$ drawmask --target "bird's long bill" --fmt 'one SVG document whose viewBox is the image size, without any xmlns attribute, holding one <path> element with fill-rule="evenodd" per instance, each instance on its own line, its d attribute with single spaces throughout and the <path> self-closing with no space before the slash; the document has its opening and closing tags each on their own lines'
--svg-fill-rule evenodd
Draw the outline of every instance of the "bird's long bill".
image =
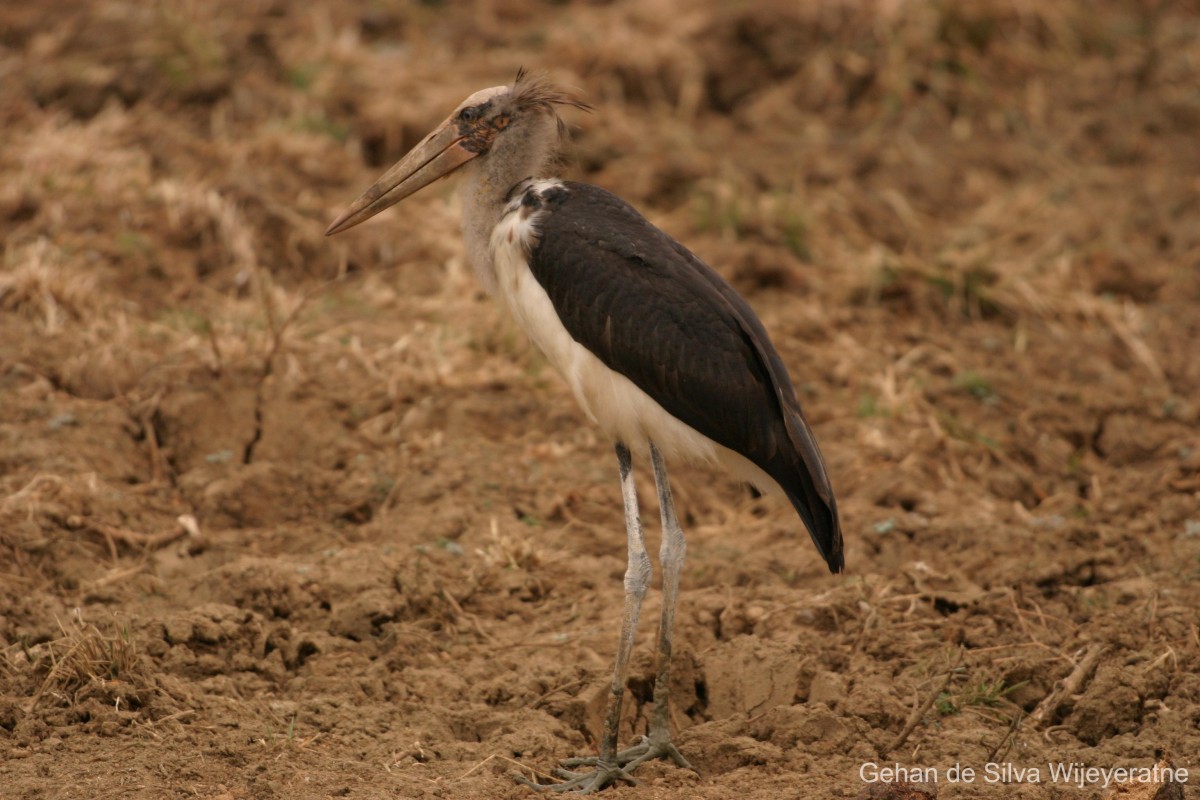
<svg viewBox="0 0 1200 800">
<path fill-rule="evenodd" d="M 447 121 L 415 147 L 349 206 L 326 230 L 327 236 L 349 229 L 395 204 L 436 180 L 451 173 L 477 155 L 462 146 L 462 138 L 455 126 Z"/>
</svg>

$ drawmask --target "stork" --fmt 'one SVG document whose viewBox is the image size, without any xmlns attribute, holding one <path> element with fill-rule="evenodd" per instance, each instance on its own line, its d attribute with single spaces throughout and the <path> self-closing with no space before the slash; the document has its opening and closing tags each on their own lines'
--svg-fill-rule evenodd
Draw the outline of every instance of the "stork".
<svg viewBox="0 0 1200 800">
<path fill-rule="evenodd" d="M 513 83 L 477 91 L 346 209 L 325 231 L 330 236 L 358 224 L 442 177 L 458 171 L 464 179 L 463 233 L 470 262 L 486 290 L 500 301 L 567 383 L 584 411 L 614 441 L 624 507 L 628 556 L 622 624 L 598 757 L 565 759 L 555 773 L 564 782 L 532 785 L 535 789 L 591 793 L 619 781 L 633 783 L 632 771 L 648 759 L 669 758 L 682 768 L 694 769 L 671 741 L 668 722 L 668 686 L 676 603 L 686 544 L 672 501 L 665 462 L 677 458 L 719 463 L 762 490 L 782 492 L 796 510 L 831 572 L 841 572 L 844 564 L 841 530 L 834 495 L 817 442 L 803 415 L 784 364 L 752 309 L 718 273 L 616 196 L 596 186 L 539 176 L 551 163 L 564 129 L 556 107 L 590 108 L 581 101 L 521 69 Z M 632 470 L 633 453 L 649 458 L 657 490 L 663 531 L 660 554 L 663 577 L 653 714 L 647 735 L 628 749 L 617 751 L 621 703 L 642 600 L 652 577 Z"/>
</svg>

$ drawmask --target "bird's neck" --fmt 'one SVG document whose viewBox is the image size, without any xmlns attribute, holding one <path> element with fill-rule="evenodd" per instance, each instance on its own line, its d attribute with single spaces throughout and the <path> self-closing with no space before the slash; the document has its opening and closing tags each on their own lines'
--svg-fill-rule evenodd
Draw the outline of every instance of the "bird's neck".
<svg viewBox="0 0 1200 800">
<path fill-rule="evenodd" d="M 500 180 L 483 170 L 476 170 L 468 174 L 462 188 L 463 198 L 462 226 L 468 259 L 480 281 L 489 294 L 495 295 L 496 283 L 495 270 L 490 245 L 491 233 L 501 219 L 508 189 L 524 176 L 515 178 L 510 181 Z"/>
<path fill-rule="evenodd" d="M 557 120 L 550 115 L 532 121 L 528 128 L 513 129 L 512 135 L 497 141 L 494 151 L 468 164 L 464 170 L 462 227 L 469 260 L 485 289 L 494 296 L 497 288 L 493 255 L 490 245 L 492 232 L 502 217 L 509 190 L 521 180 L 540 176 L 551 160 L 557 137 Z"/>
</svg>

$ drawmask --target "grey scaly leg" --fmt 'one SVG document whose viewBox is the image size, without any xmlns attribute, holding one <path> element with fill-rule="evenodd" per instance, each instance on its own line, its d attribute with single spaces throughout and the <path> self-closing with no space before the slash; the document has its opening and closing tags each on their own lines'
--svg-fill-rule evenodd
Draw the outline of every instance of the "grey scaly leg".
<svg viewBox="0 0 1200 800">
<path fill-rule="evenodd" d="M 648 759 L 669 757 L 679 766 L 696 771 L 670 740 L 669 723 L 669 680 L 674 622 L 679 584 L 686 551 L 686 542 L 674 509 L 672 495 L 664 462 L 658 450 L 651 441 L 650 451 L 660 506 L 663 534 L 660 556 L 663 572 L 663 601 L 658 637 L 657 673 L 654 691 L 654 705 L 649 734 L 641 743 L 618 754 L 617 761 L 630 771 Z"/>
<path fill-rule="evenodd" d="M 628 553 L 627 569 L 624 577 L 625 599 L 619 646 L 608 704 L 601 748 L 601 758 L 610 761 L 615 758 L 618 729 L 628 663 L 633 648 L 641 604 L 652 575 L 651 563 L 645 547 L 630 453 L 626 446 L 618 444 L 617 449 L 627 529 Z"/>
<path fill-rule="evenodd" d="M 637 624 L 643 599 L 652 575 L 651 564 L 645 547 L 630 452 L 624 444 L 616 444 L 627 531 L 628 558 L 624 582 L 625 598 L 619 646 L 608 701 L 599 757 L 568 759 L 562 762 L 564 768 L 555 770 L 556 775 L 566 780 L 561 784 L 537 784 L 518 776 L 521 782 L 538 790 L 571 791 L 587 794 L 601 789 L 617 781 L 636 782 L 621 765 L 616 749 L 622 702 L 629 659 L 634 645 Z M 595 771 L 585 773 L 570 771 L 564 767 L 595 766 Z"/>
</svg>

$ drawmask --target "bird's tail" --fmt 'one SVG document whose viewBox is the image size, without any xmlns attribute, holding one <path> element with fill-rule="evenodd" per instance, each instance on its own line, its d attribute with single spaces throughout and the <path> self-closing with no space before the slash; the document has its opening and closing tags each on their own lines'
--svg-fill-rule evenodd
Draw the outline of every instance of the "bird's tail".
<svg viewBox="0 0 1200 800">
<path fill-rule="evenodd" d="M 843 541 L 836 501 L 821 454 L 812 431 L 797 408 L 793 413 L 785 413 L 785 421 L 795 457 L 783 461 L 790 461 L 784 475 L 772 475 L 781 486 L 804 523 L 816 547 L 833 573 L 841 573 L 844 567 Z"/>
<path fill-rule="evenodd" d="M 845 567 L 841 529 L 835 501 L 831 499 L 828 504 L 821 502 L 814 504 L 811 499 L 799 496 L 789 489 L 786 494 L 801 517 L 815 545 L 832 573 L 841 573 Z"/>
</svg>

